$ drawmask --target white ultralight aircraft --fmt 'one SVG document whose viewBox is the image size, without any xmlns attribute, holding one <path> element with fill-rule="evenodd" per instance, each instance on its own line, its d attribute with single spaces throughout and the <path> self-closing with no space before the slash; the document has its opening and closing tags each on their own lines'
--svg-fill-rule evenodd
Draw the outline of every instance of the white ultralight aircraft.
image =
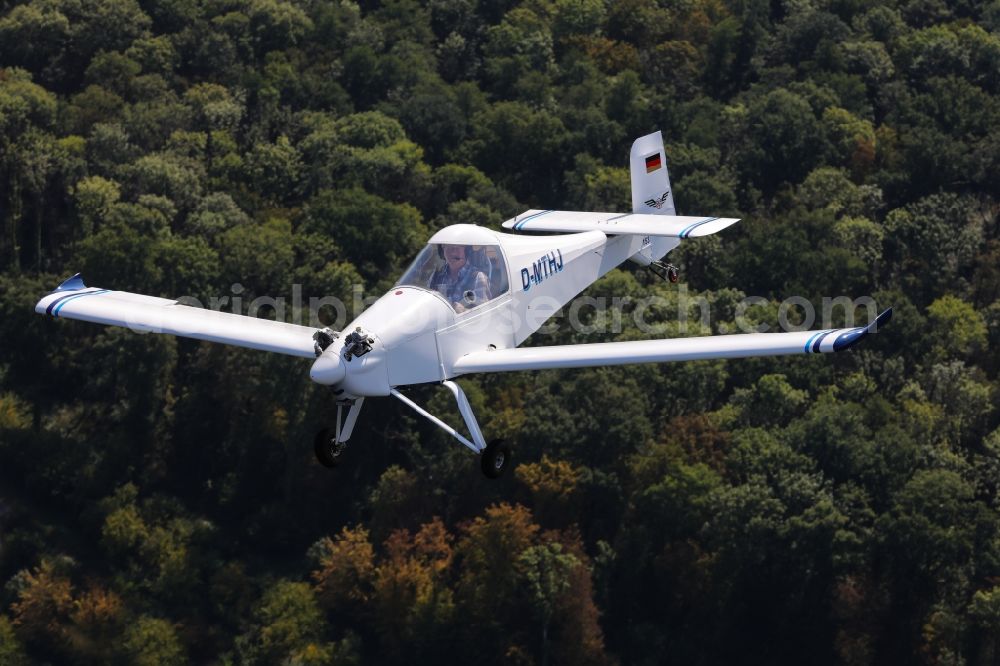
<svg viewBox="0 0 1000 666">
<path fill-rule="evenodd" d="M 630 158 L 633 213 L 613 213 L 530 210 L 502 224 L 504 228 L 530 235 L 502 233 L 474 225 L 456 223 L 435 233 L 396 285 L 341 332 L 191 307 L 174 300 L 86 286 L 78 273 L 36 304 L 37 313 L 210 341 L 312 359 L 311 380 L 331 387 L 338 407 L 336 428 L 321 430 L 314 445 L 321 464 L 336 466 L 351 435 L 365 398 L 392 395 L 479 455 L 484 475 L 495 479 L 509 466 L 510 449 L 501 439 L 487 443 L 464 393 L 452 379 L 465 374 L 844 351 L 891 318 L 891 307 L 866 326 L 815 331 L 745 334 L 523 348 L 517 346 L 576 295 L 626 259 L 648 267 L 665 279 L 677 282 L 677 268 L 659 261 L 683 240 L 715 233 L 739 221 L 731 218 L 676 216 L 660 132 L 635 140 Z M 468 431 L 468 437 L 420 407 L 400 391 L 401 387 L 432 382 L 444 384 L 453 394 Z"/>
</svg>

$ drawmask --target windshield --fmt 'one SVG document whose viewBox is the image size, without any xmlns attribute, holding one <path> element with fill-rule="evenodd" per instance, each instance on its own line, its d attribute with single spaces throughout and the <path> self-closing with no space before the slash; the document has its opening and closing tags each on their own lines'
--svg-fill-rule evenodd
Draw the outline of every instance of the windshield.
<svg viewBox="0 0 1000 666">
<path fill-rule="evenodd" d="M 399 281 L 396 286 L 413 286 L 436 291 L 445 297 L 458 313 L 472 309 L 506 293 L 509 289 L 506 266 L 498 246 L 446 244 L 428 244 L 420 253 Z"/>
</svg>

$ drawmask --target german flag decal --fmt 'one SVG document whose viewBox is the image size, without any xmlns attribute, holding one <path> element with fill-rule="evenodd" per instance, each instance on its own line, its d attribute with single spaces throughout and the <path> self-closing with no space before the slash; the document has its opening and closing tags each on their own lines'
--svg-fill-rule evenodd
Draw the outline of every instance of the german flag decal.
<svg viewBox="0 0 1000 666">
<path fill-rule="evenodd" d="M 661 160 L 661 156 L 659 152 L 656 153 L 645 158 L 645 164 L 647 173 L 653 172 L 661 168 L 662 164 Z"/>
</svg>

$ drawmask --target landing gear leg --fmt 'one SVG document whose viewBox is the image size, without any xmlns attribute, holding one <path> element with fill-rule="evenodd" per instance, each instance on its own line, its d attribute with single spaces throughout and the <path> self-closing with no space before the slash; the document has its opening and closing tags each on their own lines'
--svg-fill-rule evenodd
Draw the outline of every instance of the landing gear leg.
<svg viewBox="0 0 1000 666">
<path fill-rule="evenodd" d="M 471 441 L 454 428 L 428 412 L 393 387 L 391 394 L 422 416 L 447 432 L 472 451 L 480 456 L 481 469 L 488 478 L 498 478 L 507 468 L 511 459 L 511 449 L 500 439 L 487 444 L 466 396 L 460 387 L 452 381 L 443 381 L 443 385 L 451 391 L 455 397 L 460 412 L 471 436 Z"/>
<path fill-rule="evenodd" d="M 314 440 L 314 451 L 317 458 L 322 465 L 329 468 L 336 467 L 339 463 L 342 455 L 347 446 L 346 442 L 350 438 L 364 399 L 363 397 L 352 401 L 342 401 L 337 403 L 337 420 L 335 429 L 324 428 L 318 432 Z M 343 409 L 346 405 L 350 405 L 346 420 L 342 421 Z"/>
</svg>

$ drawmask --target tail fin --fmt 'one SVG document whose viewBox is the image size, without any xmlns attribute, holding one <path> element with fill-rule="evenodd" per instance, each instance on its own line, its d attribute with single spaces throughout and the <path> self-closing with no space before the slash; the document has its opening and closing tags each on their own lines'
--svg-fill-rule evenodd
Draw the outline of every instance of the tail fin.
<svg viewBox="0 0 1000 666">
<path fill-rule="evenodd" d="M 661 132 L 658 131 L 635 140 L 632 146 L 630 156 L 632 204 L 634 213 L 669 215 L 676 215 Z M 679 244 L 680 240 L 658 237 L 649 240 L 631 259 L 638 264 L 645 266 L 660 259 Z"/>
<path fill-rule="evenodd" d="M 632 199 L 633 213 L 676 215 L 669 179 L 661 131 L 636 139 L 632 146 L 630 157 Z"/>
</svg>

